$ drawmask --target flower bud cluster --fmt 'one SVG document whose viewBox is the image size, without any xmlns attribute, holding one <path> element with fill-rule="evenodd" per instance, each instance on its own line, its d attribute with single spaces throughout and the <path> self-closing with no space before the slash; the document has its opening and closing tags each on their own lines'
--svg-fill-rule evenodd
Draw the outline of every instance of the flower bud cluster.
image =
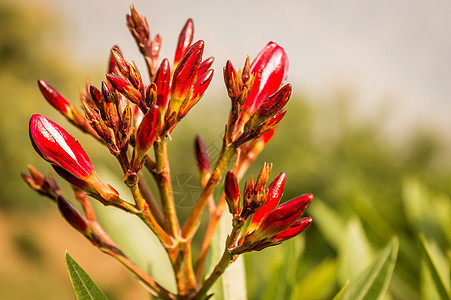
<svg viewBox="0 0 451 300">
<path fill-rule="evenodd" d="M 149 68 L 149 72 L 152 78 L 155 73 L 156 68 L 158 60 L 161 43 L 161 39 L 160 35 L 156 35 L 152 41 L 148 24 L 148 23 L 145 17 L 139 15 L 135 8 L 132 5 L 131 10 L 131 14 L 126 16 L 127 25 L 138 46 L 141 53 L 144 57 Z"/>
<path fill-rule="evenodd" d="M 234 226 L 240 229 L 249 217 L 250 221 L 235 246 L 230 249 L 234 255 L 252 251 L 258 251 L 270 246 L 276 245 L 299 234 L 303 231 L 311 224 L 312 220 L 310 217 L 301 218 L 301 216 L 308 206 L 313 197 L 311 194 L 305 194 L 279 205 L 284 189 L 286 174 L 282 173 L 276 177 L 267 189 L 265 187 L 271 168 L 270 164 L 265 164 L 259 174 L 255 183 L 253 182 L 252 178 L 246 182 L 242 198 L 239 192 L 238 183 L 235 174 L 231 171 L 228 172 L 225 180 L 224 187 L 225 198 L 229 208 L 229 212 L 233 215 Z"/>
<path fill-rule="evenodd" d="M 224 68 L 224 77 L 229 96 L 232 102 L 232 107 L 227 128 L 227 137 L 229 142 L 239 146 L 246 142 L 258 138 L 267 132 L 275 128 L 286 113 L 284 107 L 288 101 L 291 95 L 291 85 L 288 84 L 280 88 L 288 73 L 288 58 L 283 48 L 271 41 L 257 56 L 251 65 L 248 57 L 242 70 L 236 71 L 229 60 Z"/>
<path fill-rule="evenodd" d="M 138 14 L 133 5 L 126 19 L 127 25 L 145 60 L 149 77 L 146 83 L 135 63 L 126 59 L 117 45 L 111 48 L 106 77 L 97 87 L 88 80 L 80 96 L 84 116 L 55 89 L 42 79 L 37 82 L 46 100 L 74 125 L 104 144 L 118 161 L 122 169 L 125 183 L 133 196 L 134 205 L 121 199 L 117 191 L 99 177 L 88 155 L 75 138 L 59 125 L 39 114 L 32 115 L 29 125 L 29 136 L 35 151 L 52 166 L 58 175 L 71 184 L 83 211 L 79 210 L 63 196 L 54 178 L 45 176 L 30 166 L 28 174 L 21 175 L 31 188 L 54 201 L 65 220 L 96 246 L 124 262 L 157 296 L 166 299 L 202 298 L 210 286 L 231 262 L 240 254 L 276 245 L 304 231 L 313 222 L 310 217 L 301 217 L 313 198 L 311 194 L 302 195 L 280 205 L 286 176 L 283 172 L 266 187 L 273 164 L 265 163 L 255 180 L 252 176 L 245 183 L 241 194 L 238 182 L 248 167 L 272 138 L 278 124 L 286 112 L 285 107 L 291 95 L 291 84 L 282 85 L 286 79 L 288 70 L 288 58 L 283 48 L 273 42 L 267 44 L 252 62 L 247 58 L 243 67 L 237 71 L 229 60 L 224 68 L 224 81 L 232 104 L 223 139 L 223 144 L 215 164 L 211 159 L 204 141 L 197 135 L 195 142 L 195 154 L 203 189 L 183 227 L 179 222 L 174 201 L 166 141 L 176 126 L 199 101 L 210 84 L 213 76 L 213 57 L 203 59 L 205 41 L 194 41 L 194 26 L 191 18 L 186 22 L 179 36 L 173 63 L 166 58 L 159 61 L 161 38 L 158 34 L 152 39 L 146 18 Z M 99 225 L 87 196 L 91 196 L 106 205 L 111 205 L 138 216 L 156 235 L 168 252 L 177 280 L 178 295 L 171 293 L 135 267 L 115 245 Z M 225 252 L 212 275 L 202 283 L 205 260 L 217 225 L 226 203 L 232 216 L 232 232 L 227 238 Z M 195 273 L 191 264 L 190 243 L 200 224 L 204 208 L 208 203 L 209 219 Z M 236 154 L 235 168 L 226 174 L 224 184 L 224 199 L 215 203 L 213 193 L 224 171 Z M 153 176 L 162 202 L 158 203 L 140 171 L 144 166 Z M 153 146 L 155 155 L 147 155 Z"/>
</svg>

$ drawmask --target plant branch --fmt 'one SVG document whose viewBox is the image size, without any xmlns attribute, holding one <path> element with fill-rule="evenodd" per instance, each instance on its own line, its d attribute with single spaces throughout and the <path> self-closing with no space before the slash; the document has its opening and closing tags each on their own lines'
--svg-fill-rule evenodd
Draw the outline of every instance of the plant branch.
<svg viewBox="0 0 451 300">
<path fill-rule="evenodd" d="M 193 209 L 186 222 L 183 228 L 182 233 L 182 237 L 185 239 L 191 239 L 198 227 L 200 222 L 200 217 L 202 213 L 203 209 L 207 203 L 221 177 L 221 175 L 227 166 L 227 165 L 235 153 L 235 147 L 224 144 L 221 150 L 218 160 L 214 169 L 209 179 Z"/>
<path fill-rule="evenodd" d="M 173 237 L 178 238 L 180 229 L 175 207 L 172 191 L 172 186 L 170 176 L 170 169 L 167 154 L 167 144 L 165 140 L 154 142 L 154 146 L 156 165 L 156 173 L 153 173 L 156 179 L 159 190 L 162 205 L 163 209 L 163 213 L 165 217 L 166 226 L 165 227 L 170 233 Z"/>
<path fill-rule="evenodd" d="M 138 187 L 150 210 L 152 214 L 160 225 L 160 226 L 164 226 L 165 222 L 164 217 L 160 209 L 160 208 L 156 202 L 154 197 L 151 192 L 149 187 L 145 181 L 145 179 L 141 172 L 138 175 L 139 179 L 138 180 Z"/>
<path fill-rule="evenodd" d="M 173 300 L 178 299 L 175 295 L 167 290 L 163 287 L 158 284 L 153 278 L 142 270 L 133 262 L 125 256 L 122 252 L 118 253 L 114 251 L 108 247 L 101 247 L 100 250 L 107 254 L 108 254 L 116 259 L 132 272 L 151 290 L 153 295 L 162 299 Z"/>
</svg>

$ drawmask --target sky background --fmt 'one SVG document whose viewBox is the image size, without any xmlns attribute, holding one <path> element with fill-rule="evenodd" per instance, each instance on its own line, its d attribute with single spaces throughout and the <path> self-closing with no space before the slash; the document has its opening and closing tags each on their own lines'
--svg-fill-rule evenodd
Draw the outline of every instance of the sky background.
<svg viewBox="0 0 451 300">
<path fill-rule="evenodd" d="M 272 40 L 284 47 L 289 57 L 290 67 L 288 80 L 293 84 L 294 90 L 320 98 L 327 98 L 339 87 L 349 88 L 356 100 L 357 109 L 364 113 L 380 111 L 382 107 L 389 108 L 394 117 L 393 128 L 416 124 L 431 126 L 450 137 L 451 119 L 451 1 L 432 1 L 362 1 L 354 0 L 334 1 L 326 0 L 304 1 L 289 0 L 269 1 L 245 1 L 241 0 L 217 1 L 198 0 L 194 1 L 165 1 L 135 0 L 134 4 L 139 13 L 147 17 L 152 36 L 159 32 L 163 39 L 161 57 L 173 58 L 178 35 L 188 17 L 193 18 L 195 27 L 195 40 L 202 39 L 206 41 L 205 57 L 212 56 L 216 58 L 214 66 L 216 73 L 211 90 L 224 92 L 221 70 L 227 60 L 231 60 L 239 68 L 248 54 L 252 60 L 267 42 Z M 144 65 L 133 41 L 125 25 L 125 14 L 129 12 L 130 1 L 86 0 L 21 0 L 48 3 L 59 9 L 70 31 L 73 59 L 86 63 L 102 60 L 112 45 L 118 44 L 127 59 L 133 59 L 144 71 Z"/>
</svg>

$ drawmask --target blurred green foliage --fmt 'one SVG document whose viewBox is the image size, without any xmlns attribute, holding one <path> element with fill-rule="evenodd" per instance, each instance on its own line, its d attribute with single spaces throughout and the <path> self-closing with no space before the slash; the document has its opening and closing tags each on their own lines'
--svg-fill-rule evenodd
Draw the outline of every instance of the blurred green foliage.
<svg viewBox="0 0 451 300">
<path fill-rule="evenodd" d="M 276 135 L 247 174 L 256 174 L 264 161 L 274 163 L 271 179 L 282 171 L 288 173 L 283 201 L 302 193 L 313 193 L 316 198 L 307 214 L 314 216 L 314 223 L 303 236 L 273 248 L 245 256 L 249 299 L 330 299 L 350 280 L 359 276 L 381 251 L 396 236 L 399 240 L 399 255 L 385 299 L 432 299 L 443 296 L 443 289 L 449 291 L 451 251 L 451 207 L 450 196 L 451 164 L 449 154 L 449 141 L 423 128 L 413 128 L 409 131 L 388 132 L 385 119 L 380 117 L 366 118 L 353 110 L 354 100 L 345 93 L 337 92 L 328 99 L 317 101 L 299 93 L 294 82 L 295 92 L 288 106 L 288 114 L 281 124 Z M 0 207 L 14 209 L 34 209 L 46 202 L 28 189 L 18 176 L 29 162 L 47 173 L 50 168 L 37 157 L 28 140 L 27 125 L 30 114 L 38 112 L 60 121 L 62 117 L 52 111 L 40 94 L 36 84 L 37 78 L 43 78 L 72 100 L 81 84 L 71 80 L 79 71 L 69 59 L 69 52 L 64 50 L 60 21 L 54 13 L 39 6 L 31 7 L 11 2 L 0 2 L 0 84 L 2 109 L 0 113 L 0 169 Z M 202 133 L 212 154 L 219 149 L 228 101 L 225 94 L 213 101 L 204 99 L 187 117 L 174 132 L 169 148 L 173 177 L 179 179 L 192 175 L 190 183 L 196 187 L 197 176 L 193 155 L 194 134 Z M 98 145 L 88 145 L 88 151 L 97 165 L 109 170 L 118 171 L 118 167 L 105 159 L 107 151 Z M 189 206 L 179 205 L 181 215 L 189 211 Z M 437 284 L 436 276 L 442 277 L 443 285 Z M 27 239 L 19 239 L 26 249 Z M 424 234 L 424 242 L 419 242 L 420 233 Z M 215 98 L 207 92 L 206 97 Z"/>
<path fill-rule="evenodd" d="M 64 46 L 61 23 L 55 12 L 37 3 L 23 3 L 3 0 L 0 4 L 0 69 L 0 101 L 2 105 L 0 113 L 0 138 L 2 142 L 0 148 L 0 178 L 1 186 L 0 193 L 0 207 L 19 206 L 25 209 L 33 203 L 39 203 L 34 195 L 29 190 L 25 189 L 20 179 L 20 170 L 25 170 L 28 163 L 42 165 L 32 151 L 32 147 L 28 140 L 27 123 L 32 113 L 39 113 L 50 112 L 50 108 L 43 100 L 36 83 L 38 78 L 44 78 L 64 91 L 70 82 L 69 78 L 74 74 L 72 64 L 70 60 L 65 59 Z"/>
</svg>

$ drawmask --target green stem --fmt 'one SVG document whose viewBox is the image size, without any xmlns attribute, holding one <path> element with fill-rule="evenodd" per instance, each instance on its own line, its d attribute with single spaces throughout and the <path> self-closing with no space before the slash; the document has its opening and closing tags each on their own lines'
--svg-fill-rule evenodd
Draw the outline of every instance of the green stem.
<svg viewBox="0 0 451 300">
<path fill-rule="evenodd" d="M 191 254 L 191 246 L 190 241 L 184 241 L 178 243 L 176 247 L 167 249 L 172 265 L 175 274 L 177 286 L 178 294 L 180 297 L 180 299 L 189 299 L 190 295 L 194 294 L 196 287 L 196 281 L 193 269 Z"/>
<path fill-rule="evenodd" d="M 172 186 L 170 176 L 170 171 L 168 159 L 167 154 L 167 145 L 165 140 L 154 142 L 154 146 L 156 165 L 156 171 L 155 176 L 159 190 L 163 211 L 164 217 L 165 215 L 166 228 L 170 233 L 173 237 L 177 238 L 179 235 L 180 229 L 175 207 L 172 191 Z"/>
<path fill-rule="evenodd" d="M 203 209 L 207 203 L 210 196 L 213 193 L 214 189 L 219 181 L 224 170 L 235 153 L 235 148 L 231 146 L 225 145 L 222 149 L 216 165 L 209 179 L 193 209 L 186 222 L 184 225 L 182 232 L 182 237 L 185 239 L 191 239 L 198 227 L 200 222 L 200 219 Z"/>
<path fill-rule="evenodd" d="M 169 247 L 173 246 L 174 242 L 173 240 L 167 233 L 160 225 L 150 211 L 148 207 L 146 202 L 142 196 L 138 188 L 136 186 L 133 188 L 131 188 L 132 193 L 136 203 L 137 203 L 139 209 L 140 209 L 141 213 L 137 214 L 156 235 L 158 237 L 165 247 Z"/>
<path fill-rule="evenodd" d="M 139 180 L 138 181 L 138 187 L 150 210 L 152 214 L 161 226 L 164 226 L 164 217 L 161 212 L 160 208 L 156 202 L 154 197 L 151 192 L 149 186 L 146 184 L 144 176 L 140 173 L 138 173 Z"/>
<path fill-rule="evenodd" d="M 215 267 L 211 274 L 204 283 L 199 291 L 194 295 L 193 300 L 197 300 L 204 299 L 208 291 L 213 285 L 216 281 L 224 272 L 229 265 L 230 265 L 234 258 L 230 251 L 226 248 L 220 260 L 216 266 Z"/>
<path fill-rule="evenodd" d="M 236 248 L 236 243 L 239 237 L 244 222 L 233 226 L 232 230 L 226 241 L 226 246 L 223 254 L 220 260 L 210 275 L 193 298 L 194 299 L 203 299 L 208 291 L 213 285 L 216 281 L 224 272 L 229 265 L 234 261 L 237 256 L 232 253 L 232 249 Z"/>
</svg>

